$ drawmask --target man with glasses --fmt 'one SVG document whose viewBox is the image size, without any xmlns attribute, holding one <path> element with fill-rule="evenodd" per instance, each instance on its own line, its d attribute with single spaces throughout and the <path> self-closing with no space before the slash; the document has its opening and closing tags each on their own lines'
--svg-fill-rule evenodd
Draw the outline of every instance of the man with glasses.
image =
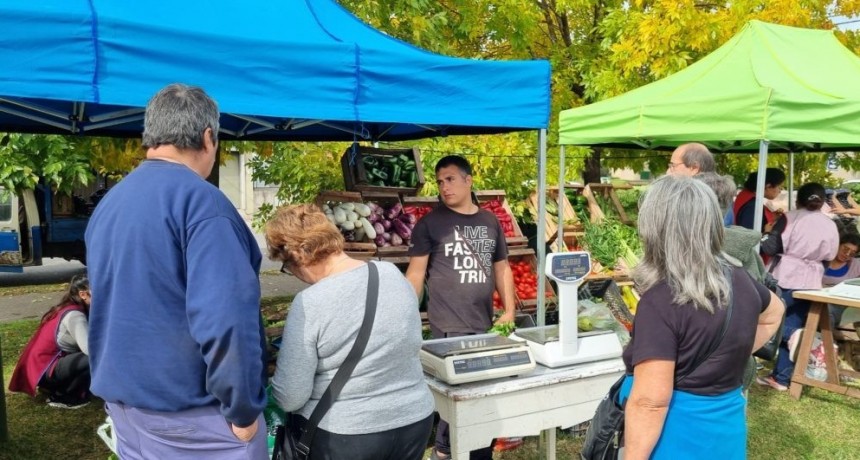
<svg viewBox="0 0 860 460">
<path fill-rule="evenodd" d="M 262 412 L 266 404 L 265 341 L 260 313 L 260 288 L 258 273 L 262 257 L 253 233 L 224 194 L 205 180 L 214 167 L 218 144 L 219 112 L 216 103 L 202 89 L 174 83 L 159 91 L 147 104 L 144 120 L 143 145 L 147 149 L 146 160 L 103 197 L 95 211 L 86 230 L 87 259 L 92 291 L 89 342 L 93 393 L 104 399 L 114 427 L 119 456 L 125 460 L 202 458 L 225 460 L 267 458 L 266 432 Z"/>
<path fill-rule="evenodd" d="M 711 153 L 705 145 L 698 143 L 687 143 L 679 146 L 673 151 L 667 171 L 667 174 L 673 175 L 694 176 L 697 174 L 707 172 L 715 172 L 715 164 L 714 159 Z"/>
<path fill-rule="evenodd" d="M 417 223 L 413 231 L 409 252 L 410 260 L 406 275 L 420 299 L 426 278 L 429 296 L 428 317 L 434 338 L 454 337 L 484 333 L 493 326 L 493 292 L 498 291 L 505 309 L 497 323 L 513 322 L 515 309 L 513 275 L 507 260 L 507 248 L 504 233 L 498 220 L 491 212 L 481 209 L 472 199 L 472 169 L 466 158 L 453 155 L 440 159 L 435 168 L 441 204 Z M 430 460 L 444 460 L 450 457 L 450 443 L 447 423 L 441 420 L 437 428 L 436 444 Z M 492 459 L 492 446 L 472 451 L 471 460 Z"/>
</svg>

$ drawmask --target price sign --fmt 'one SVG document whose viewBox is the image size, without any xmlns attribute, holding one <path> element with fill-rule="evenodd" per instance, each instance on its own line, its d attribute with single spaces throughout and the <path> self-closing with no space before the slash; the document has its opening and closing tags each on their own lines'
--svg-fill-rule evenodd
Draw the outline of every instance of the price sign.
<svg viewBox="0 0 860 460">
<path fill-rule="evenodd" d="M 547 255 L 549 259 L 547 264 L 549 269 L 546 274 L 559 283 L 576 283 L 584 279 L 591 271 L 590 255 L 586 252 L 569 252 L 567 253 L 556 253 Z"/>
</svg>

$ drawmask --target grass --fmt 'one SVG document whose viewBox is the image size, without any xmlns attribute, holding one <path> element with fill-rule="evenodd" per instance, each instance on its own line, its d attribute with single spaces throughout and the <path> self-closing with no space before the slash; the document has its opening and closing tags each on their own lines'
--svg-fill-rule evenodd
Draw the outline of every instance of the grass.
<svg viewBox="0 0 860 460">
<path fill-rule="evenodd" d="M 801 400 L 796 401 L 788 395 L 754 385 L 750 393 L 748 451 L 748 459 L 804 460 L 809 459 L 860 459 L 860 400 L 816 389 L 806 389 Z M 67 411 L 46 407 L 43 396 L 35 399 L 26 395 L 6 393 L 9 441 L 0 445 L 0 460 L 21 460 L 55 458 L 90 460 L 106 460 L 111 453 L 94 431 L 105 420 L 102 405 L 98 400 L 76 411 Z M 8 382 L 21 350 L 36 327 L 38 320 L 22 320 L 0 324 L 0 345 L 2 349 L 4 388 L 8 387 Z M 515 450 L 495 454 L 496 460 L 535 460 L 546 458 L 539 453 L 537 438 L 529 437 L 524 446 Z M 577 459 L 582 438 L 559 432 L 557 444 L 557 459 Z M 264 317 L 282 315 L 291 300 L 288 296 L 264 299 L 263 306 Z"/>
<path fill-rule="evenodd" d="M 65 283 L 53 284 L 34 285 L 18 286 L 12 286 L 0 287 L 0 296 L 18 296 L 28 294 L 55 293 L 62 293 L 68 288 L 68 282 L 63 282 Z"/>
</svg>

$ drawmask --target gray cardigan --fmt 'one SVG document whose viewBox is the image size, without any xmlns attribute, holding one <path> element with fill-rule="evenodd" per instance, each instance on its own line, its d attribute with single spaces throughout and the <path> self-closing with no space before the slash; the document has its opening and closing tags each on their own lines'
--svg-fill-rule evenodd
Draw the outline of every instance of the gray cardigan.
<svg viewBox="0 0 860 460">
<path fill-rule="evenodd" d="M 380 292 L 376 315 L 366 350 L 337 400 L 320 423 L 320 429 L 339 434 L 364 434 L 385 431 L 421 421 L 434 411 L 434 402 L 424 378 L 418 355 L 422 340 L 418 301 L 412 287 L 393 264 L 377 261 L 380 277 Z M 363 266 L 326 278 L 299 293 L 291 305 L 272 383 L 273 395 L 284 410 L 298 413 L 308 418 L 339 367 L 345 359 L 354 342 L 363 319 L 368 275 L 367 266 Z"/>
</svg>

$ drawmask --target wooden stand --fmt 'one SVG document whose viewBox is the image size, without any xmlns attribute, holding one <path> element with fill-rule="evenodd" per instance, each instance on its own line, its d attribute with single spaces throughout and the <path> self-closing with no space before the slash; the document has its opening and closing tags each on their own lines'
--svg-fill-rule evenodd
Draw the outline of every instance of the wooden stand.
<svg viewBox="0 0 860 460">
<path fill-rule="evenodd" d="M 633 187 L 629 185 L 619 185 L 607 184 L 593 183 L 588 185 L 594 193 L 597 193 L 609 198 L 614 205 L 622 223 L 629 225 L 633 223 L 632 221 L 627 215 L 616 193 L 616 189 L 630 189 Z"/>
</svg>

